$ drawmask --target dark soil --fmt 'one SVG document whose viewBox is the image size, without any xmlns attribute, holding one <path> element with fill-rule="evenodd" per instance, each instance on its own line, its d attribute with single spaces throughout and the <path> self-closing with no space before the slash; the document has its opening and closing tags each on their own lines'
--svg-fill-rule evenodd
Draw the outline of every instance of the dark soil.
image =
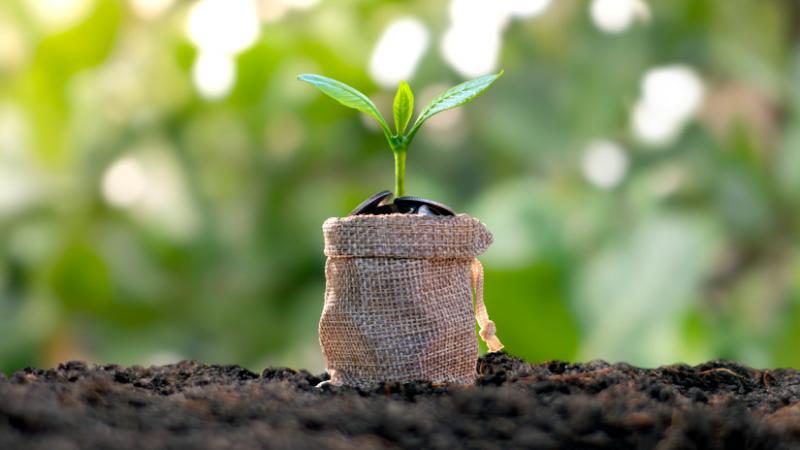
<svg viewBox="0 0 800 450">
<path fill-rule="evenodd" d="M 371 449 L 375 448 L 488 449 L 537 448 L 581 449 L 585 448 L 698 449 L 744 448 L 765 449 L 800 448 L 800 373 L 794 370 L 757 370 L 720 360 L 693 367 L 677 365 L 645 370 L 622 364 L 553 362 L 531 365 L 505 354 L 492 354 L 478 360 L 479 385 L 469 388 L 416 383 L 386 383 L 367 390 L 334 387 L 314 388 L 324 377 L 287 369 L 266 369 L 260 376 L 237 366 L 211 366 L 191 361 L 159 367 L 88 366 L 79 362 L 66 363 L 52 370 L 26 369 L 0 381 L 0 449 L 31 448 L 53 450 L 67 449 L 210 448 Z"/>
</svg>

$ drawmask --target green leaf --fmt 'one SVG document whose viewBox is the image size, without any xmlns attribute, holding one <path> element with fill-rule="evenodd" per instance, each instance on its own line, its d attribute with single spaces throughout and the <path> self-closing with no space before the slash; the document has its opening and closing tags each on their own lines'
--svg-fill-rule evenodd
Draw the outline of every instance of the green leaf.
<svg viewBox="0 0 800 450">
<path fill-rule="evenodd" d="M 346 106 L 364 112 L 371 116 L 377 121 L 388 138 L 392 135 L 386 122 L 372 101 L 365 95 L 351 86 L 330 78 L 315 74 L 300 74 L 297 79 L 311 84 L 323 93 L 336 100 Z"/>
<path fill-rule="evenodd" d="M 581 326 L 581 353 L 577 357 L 584 358 L 588 355 L 609 360 L 623 361 L 642 366 L 656 366 L 664 359 L 676 361 L 705 359 L 711 355 L 689 347 L 681 334 L 682 320 L 697 305 L 704 294 L 704 275 L 713 270 L 715 258 L 719 253 L 721 232 L 714 218 L 699 215 L 654 213 L 642 218 L 633 226 L 583 261 L 575 276 L 575 288 L 572 294 L 573 309 Z"/>
<path fill-rule="evenodd" d="M 414 99 L 412 90 L 405 81 L 400 81 L 393 103 L 393 112 L 396 131 L 398 136 L 402 136 L 406 129 L 410 121 L 413 114 L 414 104 Z"/>
<path fill-rule="evenodd" d="M 409 139 L 413 138 L 421 125 L 428 119 L 434 115 L 449 109 L 455 108 L 471 101 L 480 95 L 486 90 L 499 78 L 504 74 L 501 70 L 498 74 L 486 75 L 460 84 L 449 89 L 437 97 L 424 109 L 415 122 L 409 134 Z"/>
</svg>

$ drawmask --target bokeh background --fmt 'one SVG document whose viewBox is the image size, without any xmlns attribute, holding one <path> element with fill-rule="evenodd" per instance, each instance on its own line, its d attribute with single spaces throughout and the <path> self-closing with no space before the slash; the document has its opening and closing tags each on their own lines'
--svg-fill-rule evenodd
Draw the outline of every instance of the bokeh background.
<svg viewBox="0 0 800 450">
<path fill-rule="evenodd" d="M 503 68 L 507 74 L 481 99 L 428 121 L 408 154 L 409 193 L 438 200 L 481 219 L 495 234 L 495 244 L 484 256 L 487 304 L 508 351 L 533 361 L 606 359 L 648 366 L 723 357 L 756 366 L 800 366 L 800 4 L 795 0 L 408 0 L 4 0 L 0 5 L 0 371 L 51 365 L 69 359 L 128 364 L 161 364 L 186 358 L 241 364 L 256 371 L 270 364 L 323 370 L 316 331 L 324 290 L 321 224 L 327 217 L 343 215 L 372 193 L 393 187 L 392 156 L 375 125 L 294 79 L 298 73 L 315 72 L 343 80 L 372 96 L 388 118 L 395 84 L 405 78 L 415 90 L 419 106 L 452 84 Z"/>
</svg>

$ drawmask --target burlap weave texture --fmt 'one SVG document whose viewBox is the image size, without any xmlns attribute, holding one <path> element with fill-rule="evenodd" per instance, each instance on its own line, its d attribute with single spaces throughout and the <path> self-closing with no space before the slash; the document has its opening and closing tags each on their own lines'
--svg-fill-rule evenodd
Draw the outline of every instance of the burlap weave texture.
<svg viewBox="0 0 800 450">
<path fill-rule="evenodd" d="M 464 384 L 474 384 L 476 373 L 475 366 L 478 353 L 472 297 L 474 258 L 484 252 L 492 242 L 492 235 L 478 220 L 462 214 L 454 217 L 394 214 L 390 215 L 362 215 L 328 219 L 323 226 L 327 259 L 325 303 L 319 326 L 320 342 L 332 384 L 363 386 L 382 381 L 404 381 L 423 380 Z"/>
</svg>

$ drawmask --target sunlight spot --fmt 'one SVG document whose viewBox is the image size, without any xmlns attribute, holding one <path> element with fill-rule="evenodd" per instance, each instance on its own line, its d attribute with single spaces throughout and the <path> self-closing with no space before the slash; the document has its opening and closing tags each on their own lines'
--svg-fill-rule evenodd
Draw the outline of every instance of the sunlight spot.
<svg viewBox="0 0 800 450">
<path fill-rule="evenodd" d="M 57 32 L 69 27 L 80 21 L 88 15 L 92 8 L 94 2 L 91 0 L 29 0 L 24 3 L 28 8 L 33 16 L 40 24 L 51 32 Z"/>
<path fill-rule="evenodd" d="M 509 18 L 509 13 L 502 3 L 496 3 L 488 1 L 472 0 L 452 0 L 449 8 L 451 22 L 453 26 L 463 28 L 472 28 L 479 32 L 485 29 L 491 29 L 497 31 L 501 30 L 508 22 Z"/>
<path fill-rule="evenodd" d="M 131 4 L 132 8 L 137 15 L 145 19 L 153 19 L 161 15 L 169 9 L 174 4 L 174 0 L 131 0 Z"/>
<path fill-rule="evenodd" d="M 650 144 L 665 144 L 673 140 L 680 130 L 682 124 L 646 102 L 638 101 L 634 107 L 631 125 L 636 136 L 640 141 Z"/>
<path fill-rule="evenodd" d="M 259 36 L 260 26 L 258 11 L 253 0 L 201 0 L 193 5 L 188 17 L 187 29 L 190 40 L 203 51 L 225 54 L 233 54 L 243 51 L 252 45 Z"/>
<path fill-rule="evenodd" d="M 452 0 L 450 6 L 451 23 L 441 39 L 441 50 L 445 60 L 463 77 L 474 77 L 487 74 L 496 70 L 502 42 L 502 32 L 509 22 L 512 15 L 535 11 L 537 7 L 547 7 L 531 4 L 540 2 L 504 0 L 500 2 L 489 2 L 470 0 Z"/>
<path fill-rule="evenodd" d="M 702 83 L 697 73 L 690 67 L 683 65 L 674 65 L 655 68 L 648 71 L 643 78 L 642 85 L 643 100 L 648 104 L 656 108 L 664 114 L 670 117 L 684 119 L 689 117 L 697 111 L 702 103 L 704 91 Z"/>
<path fill-rule="evenodd" d="M 127 211 L 134 217 L 162 231 L 172 234 L 174 238 L 187 237 L 197 230 L 197 218 L 186 190 L 186 183 L 184 175 L 179 164 L 172 155 L 173 149 L 166 143 L 152 142 L 136 146 L 126 155 L 113 162 L 103 175 L 101 182 L 101 191 L 104 199 L 110 205 Z"/>
<path fill-rule="evenodd" d="M 289 8 L 282 0 L 259 0 L 258 7 L 260 19 L 266 23 L 273 23 L 278 21 L 284 17 L 289 9 Z"/>
<path fill-rule="evenodd" d="M 43 26 L 53 32 L 61 31 L 75 24 L 87 16 L 93 5 L 93 0 L 26 0 L 25 3 L 34 18 Z"/>
<path fill-rule="evenodd" d="M 31 129 L 21 108 L 15 104 L 3 101 L 0 105 L 0 219 L 23 210 L 32 204 L 40 196 L 43 182 L 32 163 L 32 159 L 29 150 Z"/>
<path fill-rule="evenodd" d="M 442 50 L 445 60 L 460 74 L 465 77 L 474 77 L 491 73 L 496 69 L 501 43 L 500 31 L 490 29 L 473 29 L 468 27 L 454 26 L 446 31 L 442 41 Z"/>
<path fill-rule="evenodd" d="M 11 71 L 18 68 L 24 63 L 28 56 L 28 51 L 22 29 L 10 18 L 0 14 L 0 73 L 7 71 Z"/>
<path fill-rule="evenodd" d="M 29 149 L 30 127 L 28 121 L 23 113 L 22 108 L 11 102 L 2 102 L 0 105 L 0 165 L 5 165 L 21 161 L 25 161 L 29 155 Z"/>
<path fill-rule="evenodd" d="M 412 18 L 402 18 L 390 24 L 383 33 L 373 51 L 369 68 L 369 72 L 374 81 L 385 87 L 392 87 L 397 85 L 399 81 L 411 78 L 421 58 L 429 46 L 429 32 L 419 20 Z"/>
<path fill-rule="evenodd" d="M 129 207 L 142 200 L 147 190 L 148 181 L 141 163 L 136 159 L 132 157 L 123 157 L 112 164 L 103 176 L 102 183 L 102 192 L 107 202 L 113 206 L 122 208 Z"/>
<path fill-rule="evenodd" d="M 29 168 L 25 167 L 15 167 L 11 165 L 0 164 L 0 219 L 19 212 L 25 209 L 33 203 L 40 195 L 40 186 L 41 180 L 37 180 Z"/>
<path fill-rule="evenodd" d="M 514 17 L 525 18 L 533 17 L 541 14 L 549 7 L 553 0 L 503 0 L 502 4 L 507 13 Z"/>
<path fill-rule="evenodd" d="M 217 53 L 201 52 L 195 61 L 192 70 L 192 75 L 193 81 L 199 93 L 204 97 L 208 99 L 217 99 L 223 97 L 229 93 L 234 84 L 236 76 L 236 69 L 234 60 L 231 56 Z"/>
<path fill-rule="evenodd" d="M 597 140 L 590 143 L 585 150 L 582 165 L 582 170 L 584 175 L 589 182 L 598 187 L 606 189 L 612 188 L 620 183 L 627 172 L 628 164 L 628 159 L 624 150 L 617 143 L 607 140 Z"/>
<path fill-rule="evenodd" d="M 282 0 L 283 3 L 290 8 L 299 9 L 309 9 L 315 6 L 319 3 L 319 0 Z"/>
<path fill-rule="evenodd" d="M 704 96 L 704 88 L 700 77 L 692 68 L 682 65 L 673 65 L 650 69 L 643 77 L 641 85 L 641 96 L 634 108 L 631 123 L 635 136 L 643 142 L 651 144 L 666 144 L 675 138 L 683 128 L 688 120 L 694 116 L 701 106 Z"/>
<path fill-rule="evenodd" d="M 593 0 L 590 6 L 590 15 L 593 22 L 600 30 L 609 33 L 620 33 L 626 30 L 632 25 L 635 20 L 645 21 L 649 19 L 650 13 L 649 8 L 643 0 Z"/>
</svg>

